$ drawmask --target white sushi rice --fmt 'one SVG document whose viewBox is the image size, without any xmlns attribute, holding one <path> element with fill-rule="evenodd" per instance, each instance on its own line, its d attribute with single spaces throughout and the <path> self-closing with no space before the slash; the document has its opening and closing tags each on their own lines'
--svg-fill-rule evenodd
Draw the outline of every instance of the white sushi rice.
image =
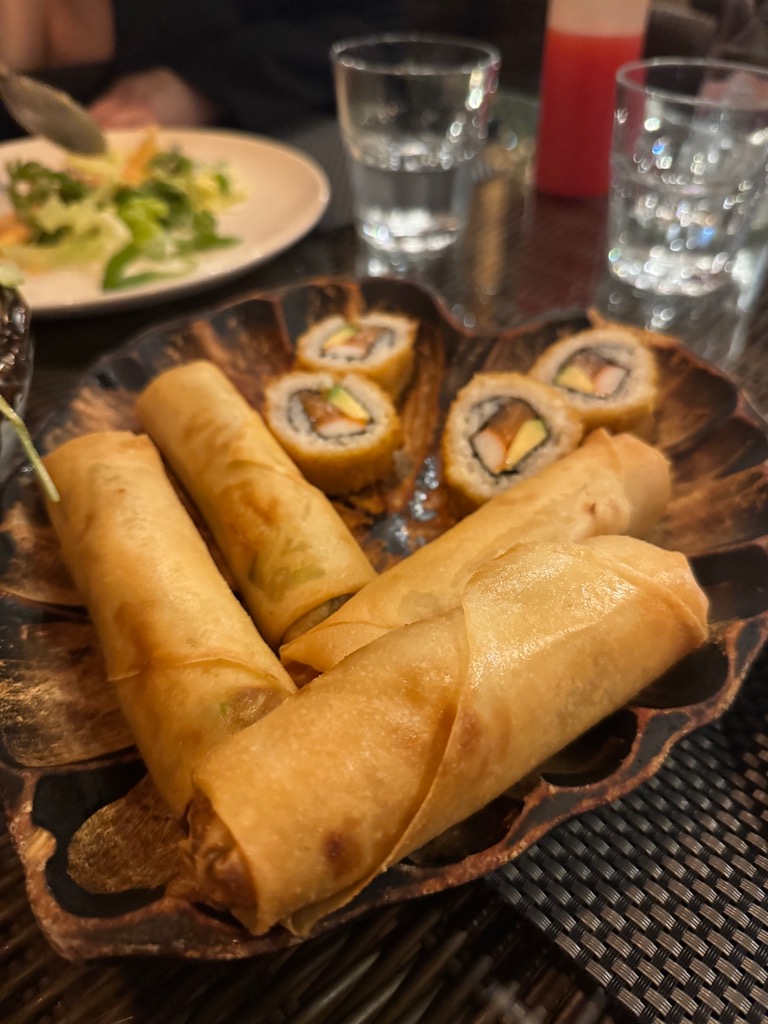
<svg viewBox="0 0 768 1024">
<path fill-rule="evenodd" d="M 389 395 L 373 382 L 356 374 L 335 375 L 330 373 L 295 371 L 283 376 L 268 386 L 265 393 L 265 419 L 272 433 L 302 471 L 306 478 L 328 493 L 340 493 L 365 486 L 391 470 L 394 452 L 401 444 L 402 434 L 399 416 Z M 325 396 L 335 385 L 341 385 L 370 416 L 370 420 L 353 431 L 324 437 L 317 433 L 298 396 L 307 390 Z"/>
<path fill-rule="evenodd" d="M 405 316 L 380 312 L 369 312 L 353 319 L 335 315 L 318 322 L 306 330 L 296 341 L 297 367 L 309 370 L 339 373 L 353 372 L 361 374 L 377 383 L 396 398 L 409 380 L 414 360 L 414 347 L 418 326 L 417 322 Z M 365 328 L 372 327 L 386 332 L 386 337 L 374 345 L 369 353 L 363 357 L 351 355 L 345 347 L 323 351 L 324 346 L 336 334 L 351 324 Z"/>
<path fill-rule="evenodd" d="M 573 407 L 583 413 L 594 412 L 596 416 L 606 416 L 605 426 L 612 426 L 611 415 L 613 410 L 622 417 L 625 412 L 631 415 L 634 407 L 646 412 L 655 400 L 656 366 L 653 351 L 629 331 L 618 328 L 601 328 L 581 332 L 554 343 L 537 359 L 530 371 L 530 377 L 559 388 Z M 557 385 L 555 379 L 563 367 L 582 351 L 591 351 L 626 371 L 625 376 L 614 393 L 610 395 L 589 394 Z M 588 421 L 590 427 L 600 425 L 601 421 Z"/>
<path fill-rule="evenodd" d="M 516 483 L 536 473 L 545 466 L 578 446 L 583 433 L 580 419 L 569 407 L 557 390 L 520 374 L 511 373 L 479 373 L 459 391 L 449 410 L 444 430 L 442 448 L 445 478 L 448 484 L 472 504 L 479 505 Z M 547 436 L 511 470 L 493 473 L 481 462 L 472 440 L 498 410 L 511 399 L 517 399 L 527 404 L 545 425 Z"/>
</svg>

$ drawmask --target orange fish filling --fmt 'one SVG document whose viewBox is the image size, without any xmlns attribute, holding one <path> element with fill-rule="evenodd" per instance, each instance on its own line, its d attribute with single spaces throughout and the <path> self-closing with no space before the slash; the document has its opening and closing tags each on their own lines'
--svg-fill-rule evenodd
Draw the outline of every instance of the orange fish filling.
<svg viewBox="0 0 768 1024">
<path fill-rule="evenodd" d="M 553 381 L 557 385 L 572 390 L 602 398 L 610 397 L 616 394 L 628 375 L 628 370 L 593 349 L 584 349 L 578 352 L 561 367 Z"/>
<path fill-rule="evenodd" d="M 371 420 L 370 414 L 344 389 L 336 385 L 322 393 L 308 390 L 299 392 L 296 396 L 314 432 L 319 436 L 326 439 L 360 433 Z"/>
<path fill-rule="evenodd" d="M 366 326 L 351 323 L 346 324 L 327 339 L 322 346 L 322 354 L 353 359 L 366 359 L 378 345 L 391 345 L 394 339 L 394 334 L 391 329 L 374 325 Z"/>
<path fill-rule="evenodd" d="M 549 435 L 545 425 L 530 405 L 519 399 L 509 399 L 498 409 L 470 439 L 474 453 L 487 471 L 494 475 L 514 471 L 522 460 L 545 441 Z"/>
</svg>

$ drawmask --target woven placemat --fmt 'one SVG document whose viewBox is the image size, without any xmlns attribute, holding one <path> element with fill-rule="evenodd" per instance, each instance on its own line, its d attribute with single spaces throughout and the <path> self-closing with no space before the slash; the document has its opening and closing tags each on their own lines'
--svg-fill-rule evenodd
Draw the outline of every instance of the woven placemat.
<svg viewBox="0 0 768 1024">
<path fill-rule="evenodd" d="M 207 963 L 146 959 L 69 963 L 54 954 L 34 921 L 23 886 L 22 868 L 0 819 L 0 1020 L 5 1024 L 630 1024 L 629 1014 L 611 1009 L 602 990 L 577 970 L 482 881 L 405 904 L 381 908 L 349 926 L 283 951 L 244 961 Z"/>
<path fill-rule="evenodd" d="M 584 815 L 557 828 L 524 855 L 493 876 L 496 886 L 515 908 L 643 1024 L 660 1021 L 670 1024 L 717 1022 L 757 1024 L 768 1020 L 768 657 L 764 656 L 753 670 L 735 704 L 720 721 L 689 736 L 675 748 L 662 770 L 650 781 L 613 805 Z"/>
</svg>

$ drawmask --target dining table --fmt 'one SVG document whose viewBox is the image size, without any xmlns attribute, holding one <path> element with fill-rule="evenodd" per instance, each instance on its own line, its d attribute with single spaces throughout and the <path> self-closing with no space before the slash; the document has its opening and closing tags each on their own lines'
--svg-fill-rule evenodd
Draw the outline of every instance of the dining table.
<svg viewBox="0 0 768 1024">
<path fill-rule="evenodd" d="M 7 1024 L 365 1024 L 615 1024 L 642 1022 L 757 1024 L 768 1019 L 768 656 L 757 656 L 730 707 L 720 717 L 683 737 L 642 784 L 611 801 L 557 823 L 510 863 L 462 885 L 382 907 L 299 944 L 245 959 L 208 961 L 160 956 L 66 960 L 51 948 L 30 907 L 23 870 L 7 830 L 0 832 L 0 1020 Z M 31 317 L 35 364 L 25 418 L 34 436 L 97 360 L 162 324 L 198 318 L 232 303 L 306 282 L 379 278 L 423 287 L 463 331 L 489 337 L 561 313 L 598 310 L 602 316 L 670 335 L 734 380 L 759 418 L 768 413 L 768 291 L 760 271 L 760 252 L 768 242 L 756 235 L 734 278 L 712 295 L 683 300 L 637 293 L 611 277 L 605 244 L 608 198 L 572 199 L 547 196 L 534 187 L 536 99 L 523 93 L 501 92 L 488 144 L 477 168 L 468 224 L 452 247 L 426 258 L 403 258 L 370 249 L 355 232 L 345 158 L 334 120 L 317 120 L 298 126 L 283 139 L 321 164 L 331 184 L 331 200 L 315 227 L 286 250 L 193 290 L 114 310 L 78 311 Z"/>
</svg>

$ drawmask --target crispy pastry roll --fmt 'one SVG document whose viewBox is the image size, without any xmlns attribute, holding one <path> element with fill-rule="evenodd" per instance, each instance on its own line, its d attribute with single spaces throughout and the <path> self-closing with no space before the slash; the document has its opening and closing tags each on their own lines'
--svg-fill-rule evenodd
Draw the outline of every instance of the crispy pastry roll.
<svg viewBox="0 0 768 1024">
<path fill-rule="evenodd" d="M 455 606 L 469 577 L 482 563 L 496 557 L 516 543 L 527 540 L 579 540 L 598 534 L 627 534 L 644 537 L 663 512 L 670 497 L 669 464 L 659 451 L 629 434 L 613 436 L 597 430 L 579 448 L 541 470 L 538 474 L 497 495 L 430 543 L 379 575 L 333 615 L 281 649 L 281 659 L 300 683 L 334 666 L 346 655 L 392 629 Z"/>
<path fill-rule="evenodd" d="M 446 482 L 459 499 L 460 506 L 471 509 L 539 471 L 553 461 L 577 447 L 582 438 L 583 426 L 580 417 L 568 405 L 559 390 L 520 373 L 478 373 L 459 391 L 448 412 L 441 445 Z"/>
<path fill-rule="evenodd" d="M 300 932 L 353 897 L 375 875 L 478 810 L 607 715 L 616 710 L 706 638 L 706 598 L 697 585 L 684 557 L 630 537 L 594 537 L 583 544 L 535 543 L 519 545 L 471 576 L 458 607 L 389 633 L 350 656 L 261 721 L 220 746 L 195 772 L 196 794 L 190 806 L 188 848 L 207 898 L 230 909 L 257 934 L 279 921 Z"/>
<path fill-rule="evenodd" d="M 62 445 L 44 459 L 62 499 L 47 506 L 64 557 L 94 623 L 101 645 L 108 675 L 140 751 L 161 795 L 176 812 L 183 813 L 191 794 L 191 769 L 200 759 L 233 732 L 255 721 L 295 691 L 293 684 L 216 567 L 208 549 L 166 475 L 159 453 L 147 437 L 112 431 L 81 436 Z"/>
<path fill-rule="evenodd" d="M 218 367 L 208 361 L 197 361 L 168 370 L 154 379 L 137 399 L 137 415 L 209 524 L 246 605 L 265 639 L 273 646 L 319 621 L 376 575 L 369 561 L 326 495 L 306 481 L 257 413 Z"/>
<path fill-rule="evenodd" d="M 410 379 L 415 359 L 414 347 L 419 323 L 402 315 L 379 312 L 369 312 L 352 319 L 346 319 L 339 315 L 328 317 L 312 325 L 296 341 L 296 367 L 307 370 L 332 372 L 336 374 L 354 372 L 368 377 L 397 399 Z"/>
<path fill-rule="evenodd" d="M 300 469 L 306 479 L 328 494 L 340 494 L 359 490 L 393 474 L 395 453 L 402 443 L 402 431 L 398 414 L 389 395 L 375 383 L 357 374 L 337 377 L 329 373 L 296 371 L 285 375 L 270 384 L 265 391 L 265 418 L 272 432 Z"/>
<path fill-rule="evenodd" d="M 656 365 L 653 351 L 630 330 L 612 327 L 603 327 L 584 331 L 560 340 L 546 349 L 530 369 L 530 376 L 558 388 L 572 408 L 581 416 L 586 430 L 602 426 L 615 432 L 631 430 L 643 436 L 650 436 L 656 399 Z"/>
</svg>

